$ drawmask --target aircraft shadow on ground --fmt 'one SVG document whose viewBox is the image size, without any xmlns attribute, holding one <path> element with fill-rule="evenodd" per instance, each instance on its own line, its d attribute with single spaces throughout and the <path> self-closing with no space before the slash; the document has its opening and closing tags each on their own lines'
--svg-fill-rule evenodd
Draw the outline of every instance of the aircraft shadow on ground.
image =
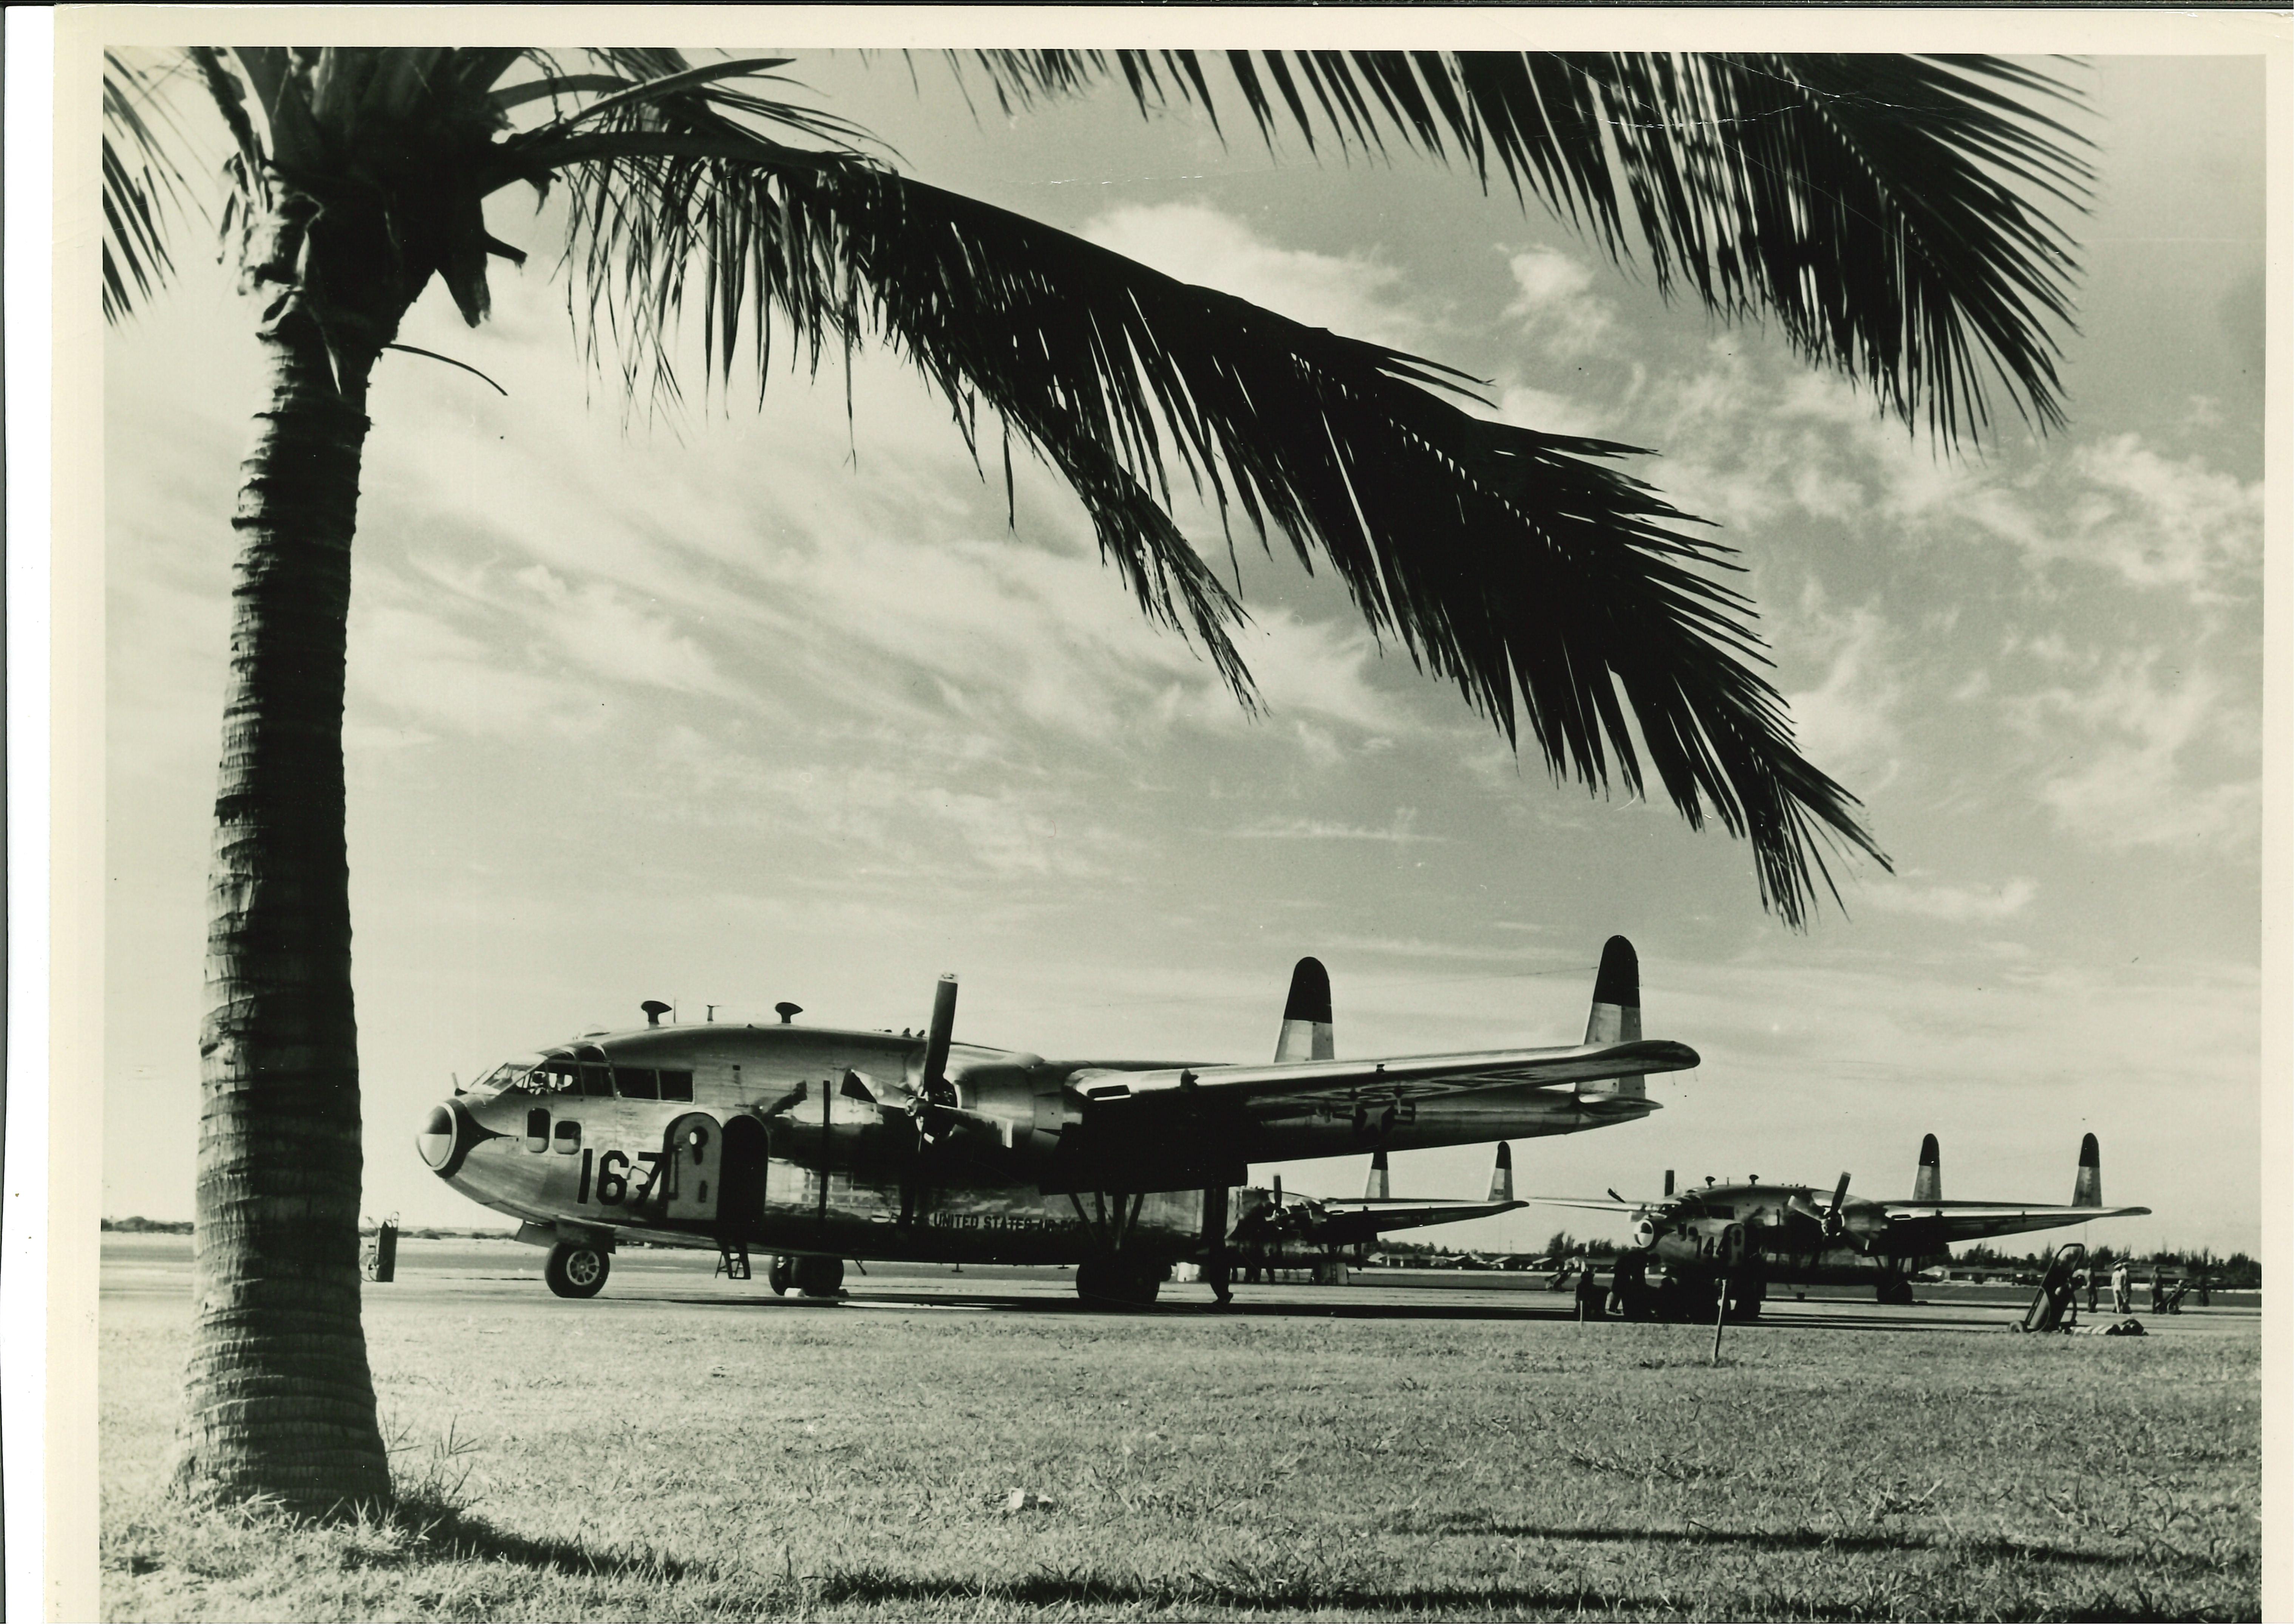
<svg viewBox="0 0 2294 1624">
<path fill-rule="evenodd" d="M 1678 1530 L 1554 1527 L 1508 1522 L 1468 1515 L 1435 1521 L 1431 1531 L 1444 1534 L 1592 1543 L 1656 1543 L 1697 1545 L 1737 1545 L 1776 1550 L 1900 1551 L 1940 1550 L 1968 1558 L 2003 1558 L 2098 1566 L 2121 1565 L 2138 1560 L 2135 1555 L 2086 1551 L 1998 1539 L 1939 1541 L 1915 1534 L 1836 1532 L 1816 1529 L 1785 1531 L 1737 1531 L 1693 1526 Z"/>
<path fill-rule="evenodd" d="M 1231 1317 L 1425 1320 L 1433 1320 L 1574 1323 L 1574 1310 L 1558 1307 L 1439 1302 L 1396 1303 L 1290 1302 L 1242 1297 L 1225 1309 L 1206 1302 L 1167 1302 L 1140 1311 L 1086 1303 L 1070 1296 L 910 1294 L 862 1290 L 837 1302 L 793 1297 L 660 1296 L 647 1300 L 685 1306 L 747 1307 L 760 1309 L 827 1309 L 842 1305 L 1054 1315 L 1120 1313 L 1137 1320 L 1161 1317 Z M 1856 1329 L 1901 1332 L 2004 1329 L 2005 1322 L 1973 1318 L 1790 1312 L 1728 1328 L 1731 1334 L 1768 1330 Z M 1709 1321 L 1680 1321 L 1674 1324 L 1710 1330 Z M 1590 1321 L 1593 1328 L 1623 1321 Z"/>
<path fill-rule="evenodd" d="M 1585 1611 L 1674 1613 L 1675 1601 L 1560 1586 L 1370 1586 L 1277 1573 L 1262 1577 L 1235 1569 L 1214 1576 L 1179 1574 L 1163 1579 L 1042 1571 L 992 1580 L 898 1574 L 861 1567 L 818 1575 L 749 1571 L 745 1576 L 776 1590 L 791 1586 L 809 1604 L 894 1603 L 922 1610 L 935 1603 L 992 1598 L 1035 1608 L 1136 1605 L 1258 1609 L 1348 1608 L 1408 1613 L 1496 1607 L 1541 1614 Z M 1772 1550 L 1830 1550 L 1852 1553 L 1936 1551 L 1967 1559 L 1997 1559 L 2101 1568 L 2127 1565 L 2133 1557 L 1998 1539 L 1937 1541 L 1914 1535 L 1791 1531 L 1768 1531 L 1541 1526 L 1464 1515 L 1436 1522 L 1428 1534 L 1626 1545 L 1734 1546 Z M 741 1575 L 720 1563 L 687 1562 L 656 1553 L 593 1551 L 576 1540 L 516 1534 L 456 1510 L 421 1515 L 430 1549 L 575 1577 L 720 1584 Z M 1801 1615 L 1815 1619 L 1868 1617 L 1865 1604 L 1812 1604 Z M 2111 1615 L 2131 1620 L 2181 1617 L 2145 1608 Z M 2150 1553 L 2147 1563 L 2183 1555 Z"/>
<path fill-rule="evenodd" d="M 1680 1604 L 1675 1596 L 1621 1594 L 1592 1586 L 1539 1585 L 1451 1585 L 1379 1587 L 1342 1583 L 1322 1585 L 1273 1577 L 1260 1584 L 1246 1577 L 1220 1580 L 1134 1581 L 1047 1573 L 1019 1576 L 988 1585 L 864 1572 L 833 1575 L 814 1592 L 823 1603 L 853 1602 L 900 1604 L 926 1615 L 933 1604 L 976 1603 L 983 1596 L 1031 1608 L 1086 1608 L 1146 1604 L 1178 1610 L 1216 1608 L 1251 1611 L 1342 1609 L 1409 1616 L 1454 1611 L 1500 1609 L 1539 1617 L 1591 1612 L 1679 1616 Z M 1869 1618 L 1869 1604 L 1808 1602 L 1795 1604 L 1794 1616 L 1819 1620 Z M 2114 1607 L 2111 1617 L 2131 1620 L 2161 1620 L 2182 1616 L 2143 1607 L 2128 1610 Z"/>
<path fill-rule="evenodd" d="M 648 1299 L 684 1306 L 729 1306 L 763 1309 L 903 1308 L 1054 1315 L 1116 1314 L 1140 1320 L 1171 1317 L 1278 1317 L 1333 1319 L 1460 1320 L 1565 1322 L 1574 1318 L 1567 1313 L 1505 1306 L 1446 1303 L 1352 1304 L 1240 1301 L 1226 1309 L 1207 1303 L 1165 1303 L 1141 1310 L 1085 1302 L 1072 1297 L 883 1294 L 866 1291 L 840 1301 L 761 1296 L 746 1298 L 681 1296 Z"/>
</svg>

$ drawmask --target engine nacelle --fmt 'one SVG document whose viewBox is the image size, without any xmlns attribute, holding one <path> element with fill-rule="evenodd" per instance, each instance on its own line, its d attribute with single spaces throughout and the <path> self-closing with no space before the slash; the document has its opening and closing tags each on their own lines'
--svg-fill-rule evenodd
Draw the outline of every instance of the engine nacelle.
<svg viewBox="0 0 2294 1624">
<path fill-rule="evenodd" d="M 951 1075 L 958 1116 L 954 1125 L 957 1136 L 978 1154 L 1020 1174 L 1045 1170 L 1058 1151 L 1065 1131 L 1080 1120 L 1082 1100 L 1063 1085 L 1063 1073 L 1028 1063 L 996 1062 L 967 1066 Z"/>
</svg>

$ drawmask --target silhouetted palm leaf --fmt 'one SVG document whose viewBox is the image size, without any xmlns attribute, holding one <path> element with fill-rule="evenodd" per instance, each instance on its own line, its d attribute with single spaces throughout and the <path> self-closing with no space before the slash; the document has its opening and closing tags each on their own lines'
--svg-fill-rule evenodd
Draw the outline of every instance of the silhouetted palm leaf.
<svg viewBox="0 0 2294 1624">
<path fill-rule="evenodd" d="M 1439 394 L 1464 379 L 1436 363 L 1289 321 L 1227 295 L 1183 283 L 1039 223 L 856 162 L 785 166 L 771 155 L 744 156 L 742 131 L 698 105 L 662 105 L 624 156 L 587 158 L 574 183 L 584 305 L 624 356 L 665 355 L 692 264 L 706 265 L 704 318 L 712 366 L 730 369 L 744 329 L 767 367 L 773 317 L 784 318 L 811 362 L 867 339 L 888 341 L 940 387 L 969 436 L 982 403 L 1075 486 L 1102 550 L 1155 620 L 1194 632 L 1239 695 L 1249 679 L 1227 633 L 1239 610 L 1167 515 L 1173 460 L 1217 508 L 1288 538 L 1305 564 L 1335 568 L 1375 633 L 1449 681 L 1513 741 L 1526 730 L 1554 775 L 1642 790 L 1642 755 L 1692 825 L 1709 814 L 1754 842 L 1764 898 L 1798 922 L 1824 870 L 1814 836 L 1829 833 L 1877 856 L 1845 792 L 1797 756 L 1777 694 L 1745 662 L 1759 657 L 1746 603 L 1696 570 L 1724 550 L 1672 528 L 1686 517 L 1601 461 L 1634 448 L 1539 434 L 1475 418 Z"/>
<path fill-rule="evenodd" d="M 1282 126 L 1346 150 L 1380 150 L 1388 139 L 1436 158 L 1462 157 L 1486 185 L 1493 175 L 1542 201 L 1622 264 L 1635 259 L 1628 213 L 1660 289 L 1687 285 L 1709 309 L 1729 317 L 1767 313 L 1802 354 L 1854 376 L 1907 422 L 1923 418 L 1949 441 L 1975 434 L 1990 418 L 1986 376 L 2000 378 L 2017 410 L 2046 428 L 2062 422 L 2053 323 L 2069 325 L 2071 244 L 2038 199 L 2081 207 L 2091 175 L 2080 137 L 2032 106 L 2070 93 L 2042 73 L 1994 58 L 1861 55 L 1235 52 L 1225 54 L 1239 94 L 1270 144 Z M 986 75 L 1006 108 L 1120 78 L 1143 108 L 1171 98 L 1212 105 L 1193 53 L 1163 52 L 977 52 L 958 63 Z"/>
<path fill-rule="evenodd" d="M 154 125 L 159 117 L 152 99 L 153 79 L 141 67 L 108 50 L 104 53 L 102 94 L 102 206 L 105 223 L 102 248 L 102 308 L 106 321 L 118 321 L 129 313 L 174 272 L 167 240 L 166 215 L 183 202 L 183 183 L 177 160 Z"/>
<path fill-rule="evenodd" d="M 1789 921 L 1803 921 L 1833 839 L 1877 856 L 1847 793 L 1797 755 L 1742 598 L 1713 579 L 1726 552 L 1610 460 L 1633 449 L 1493 424 L 1458 403 L 1468 379 L 1435 362 L 1322 332 L 1157 273 L 1046 226 L 891 174 L 858 127 L 769 91 L 778 59 L 697 67 L 669 50 L 253 50 L 188 52 L 232 139 L 225 233 L 237 223 L 250 280 L 328 324 L 349 278 L 411 299 L 435 273 L 472 322 L 485 315 L 488 256 L 521 255 L 485 233 L 482 199 L 506 184 L 572 183 L 573 312 L 584 341 L 631 389 L 678 393 L 674 343 L 688 301 L 697 306 L 710 378 L 728 380 L 744 356 L 766 377 L 785 338 L 809 369 L 862 342 L 888 342 L 941 390 L 978 461 L 982 433 L 1016 437 L 1078 491 L 1106 558 L 1151 618 L 1192 636 L 1246 704 L 1252 683 L 1231 635 L 1243 612 L 1173 517 L 1173 478 L 1343 580 L 1373 632 L 1449 682 L 1517 745 L 1525 732 L 1554 775 L 1642 792 L 1647 770 L 1693 825 L 1712 816 L 1753 841 L 1763 897 Z M 2070 247 L 2038 200 L 2078 203 L 2088 178 L 2072 136 L 2030 105 L 2062 90 L 2042 74 L 1988 59 L 1234 53 L 1223 61 L 1260 132 L 1361 152 L 1398 142 L 1535 195 L 1610 253 L 1725 315 L 1772 318 L 1798 349 L 1870 385 L 1886 409 L 1957 439 L 1988 419 L 1991 376 L 2042 426 L 2060 419 L 2050 324 L 2067 314 Z M 1172 99 L 1215 111 L 1205 61 L 1188 52 L 1030 53 L 972 57 L 1007 109 L 1119 81 L 1143 108 Z M 167 264 L 152 180 L 121 164 L 117 234 L 108 234 L 106 312 L 119 314 Z M 349 185 L 355 204 L 285 222 L 272 191 Z M 157 149 L 110 85 L 106 160 Z"/>
</svg>

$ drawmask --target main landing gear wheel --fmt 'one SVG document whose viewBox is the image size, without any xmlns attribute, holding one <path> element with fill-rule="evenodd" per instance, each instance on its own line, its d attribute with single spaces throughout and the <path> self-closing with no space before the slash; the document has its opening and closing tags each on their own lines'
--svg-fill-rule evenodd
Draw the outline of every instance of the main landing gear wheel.
<svg viewBox="0 0 2294 1624">
<path fill-rule="evenodd" d="M 775 1255 L 769 1261 L 766 1277 L 769 1287 L 777 1296 L 785 1295 L 793 1287 L 794 1280 L 793 1271 L 794 1260 L 785 1255 Z"/>
<path fill-rule="evenodd" d="M 1143 1308 L 1152 1304 L 1157 1298 L 1164 1271 L 1162 1264 L 1150 1260 L 1133 1259 L 1119 1255 L 1091 1256 L 1078 1265 L 1075 1283 L 1078 1295 L 1087 1302 Z"/>
<path fill-rule="evenodd" d="M 607 1254 L 600 1247 L 593 1245 L 560 1242 L 551 1249 L 545 1268 L 545 1279 L 554 1295 L 571 1299 L 587 1299 L 598 1294 L 607 1277 L 610 1266 Z"/>
<path fill-rule="evenodd" d="M 841 1289 L 844 1272 L 842 1260 L 834 1257 L 804 1256 L 793 1260 L 791 1277 L 794 1286 L 805 1296 L 818 1298 L 834 1298 Z"/>
</svg>

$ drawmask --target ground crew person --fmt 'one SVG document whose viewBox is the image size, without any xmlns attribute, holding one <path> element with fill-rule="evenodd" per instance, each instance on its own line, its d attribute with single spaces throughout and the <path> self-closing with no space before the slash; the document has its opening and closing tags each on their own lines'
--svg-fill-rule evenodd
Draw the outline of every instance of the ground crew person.
<svg viewBox="0 0 2294 1624">
<path fill-rule="evenodd" d="M 2132 1311 L 2131 1272 L 2127 1263 L 2123 1259 L 2116 1263 L 2111 1275 L 2111 1281 L 2114 1301 L 2114 1312 L 2122 1316 Z"/>
</svg>

